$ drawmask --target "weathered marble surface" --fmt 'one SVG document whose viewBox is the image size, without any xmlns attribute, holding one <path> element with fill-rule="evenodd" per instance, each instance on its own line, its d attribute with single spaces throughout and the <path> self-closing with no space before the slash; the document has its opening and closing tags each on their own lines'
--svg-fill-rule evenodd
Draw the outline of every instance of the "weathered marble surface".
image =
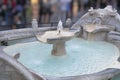
<svg viewBox="0 0 120 80">
<path fill-rule="evenodd" d="M 118 32 L 112 31 L 108 33 L 108 41 L 115 42 L 120 42 L 120 32 Z"/>
<path fill-rule="evenodd" d="M 3 48 L 5 47 L 0 47 L 0 80 L 45 80 L 45 79 L 39 76 L 39 78 L 37 74 L 33 73 L 27 68 L 15 59 L 14 58 L 14 57 L 8 55 L 3 52 Z"/>
<path fill-rule="evenodd" d="M 44 32 L 44 31 L 56 29 L 55 27 L 44 27 L 42 28 L 38 28 L 38 31 L 34 32 L 35 31 L 31 28 L 20 29 L 10 30 L 4 31 L 0 31 L 0 41 L 6 41 L 18 39 L 27 38 L 35 36 L 36 33 L 40 32 Z"/>
<path fill-rule="evenodd" d="M 97 27 L 92 33 L 93 34 L 95 39 L 93 40 L 107 40 L 107 37 L 110 35 L 108 34 L 110 31 L 114 31 L 120 33 L 120 16 L 117 12 L 117 10 L 113 9 L 112 6 L 108 5 L 106 8 L 102 9 L 92 9 L 94 8 L 89 9 L 87 13 L 83 16 L 73 25 L 71 29 L 79 29 L 77 30 L 81 29 L 81 33 L 82 32 L 80 36 L 80 37 L 84 37 L 82 38 L 87 39 L 88 35 L 88 31 L 85 30 L 85 25 L 91 25 L 89 24 L 96 25 L 101 25 L 101 27 Z"/>
<path fill-rule="evenodd" d="M 47 79 L 50 80 L 107 80 L 111 79 L 115 76 L 120 74 L 120 69 L 119 69 L 109 68 L 111 69 L 107 69 L 103 71 L 97 73 L 85 75 L 75 76 L 63 77 L 59 77 L 61 78 L 47 76 Z"/>
</svg>

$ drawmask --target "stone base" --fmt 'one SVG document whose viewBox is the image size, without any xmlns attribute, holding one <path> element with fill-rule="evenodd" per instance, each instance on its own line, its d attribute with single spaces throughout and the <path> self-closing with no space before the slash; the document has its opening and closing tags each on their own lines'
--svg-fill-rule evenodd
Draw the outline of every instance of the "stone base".
<svg viewBox="0 0 120 80">
<path fill-rule="evenodd" d="M 53 45 L 53 49 L 51 53 L 52 55 L 57 56 L 62 56 L 66 54 L 65 43 L 66 42 L 58 42 L 54 44 Z"/>
<path fill-rule="evenodd" d="M 95 34 L 91 33 L 88 33 L 87 40 L 92 41 L 96 40 L 95 39 Z"/>
</svg>

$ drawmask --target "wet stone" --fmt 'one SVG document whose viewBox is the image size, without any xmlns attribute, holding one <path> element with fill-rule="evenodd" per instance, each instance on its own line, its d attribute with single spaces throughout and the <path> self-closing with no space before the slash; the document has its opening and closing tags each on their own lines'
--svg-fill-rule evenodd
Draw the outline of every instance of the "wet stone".
<svg viewBox="0 0 120 80">
<path fill-rule="evenodd" d="M 8 65 L 6 66 L 5 67 L 5 71 L 14 71 L 16 70 L 12 67 Z"/>
<path fill-rule="evenodd" d="M 3 65 L 4 62 L 0 59 L 0 66 Z"/>
</svg>

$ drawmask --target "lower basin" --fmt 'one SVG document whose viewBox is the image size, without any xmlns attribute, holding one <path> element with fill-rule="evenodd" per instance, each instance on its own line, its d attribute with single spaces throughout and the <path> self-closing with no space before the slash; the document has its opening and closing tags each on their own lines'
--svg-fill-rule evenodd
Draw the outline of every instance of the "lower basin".
<svg viewBox="0 0 120 80">
<path fill-rule="evenodd" d="M 41 43 L 37 41 L 32 42 L 24 43 L 17 44 L 6 47 L 4 50 L 7 54 L 12 55 L 19 52 L 21 55 L 19 59 L 18 60 L 27 67 L 32 70 L 38 73 L 45 75 L 60 77 L 71 76 L 87 74 L 89 74 L 101 71 L 107 68 L 113 68 L 118 67 L 117 58 L 118 60 L 119 54 L 119 50 L 115 45 L 105 42 L 87 41 L 82 39 L 76 38 L 71 40 L 67 42 L 66 41 L 66 46 L 67 54 L 64 56 L 59 56 L 61 57 L 56 56 L 52 56 L 51 53 L 52 46 L 51 44 L 47 44 Z"/>
</svg>

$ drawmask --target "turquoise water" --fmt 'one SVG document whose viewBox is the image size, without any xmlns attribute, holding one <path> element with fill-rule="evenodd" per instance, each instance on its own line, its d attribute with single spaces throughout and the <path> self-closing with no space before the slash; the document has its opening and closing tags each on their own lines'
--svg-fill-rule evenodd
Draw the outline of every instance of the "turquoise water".
<svg viewBox="0 0 120 80">
<path fill-rule="evenodd" d="M 9 46 L 3 50 L 10 55 L 12 55 L 19 52 L 20 54 L 21 52 L 21 56 L 19 60 L 20 62 L 30 69 L 31 69 L 37 72 L 38 73 L 45 75 L 55 76 L 60 77 L 67 76 L 71 76 L 87 74 L 98 72 L 103 70 L 107 68 L 112 66 L 117 59 L 119 55 L 119 51 L 117 47 L 109 43 L 105 42 L 96 42 L 88 41 L 76 38 L 76 39 L 71 40 L 66 43 L 67 55 L 59 57 L 53 56 L 51 54 L 52 45 L 48 44 L 41 43 L 37 41 L 33 42 L 16 44 L 16 45 Z"/>
<path fill-rule="evenodd" d="M 118 75 L 113 78 L 111 79 L 114 80 L 120 80 L 120 75 Z"/>
</svg>

